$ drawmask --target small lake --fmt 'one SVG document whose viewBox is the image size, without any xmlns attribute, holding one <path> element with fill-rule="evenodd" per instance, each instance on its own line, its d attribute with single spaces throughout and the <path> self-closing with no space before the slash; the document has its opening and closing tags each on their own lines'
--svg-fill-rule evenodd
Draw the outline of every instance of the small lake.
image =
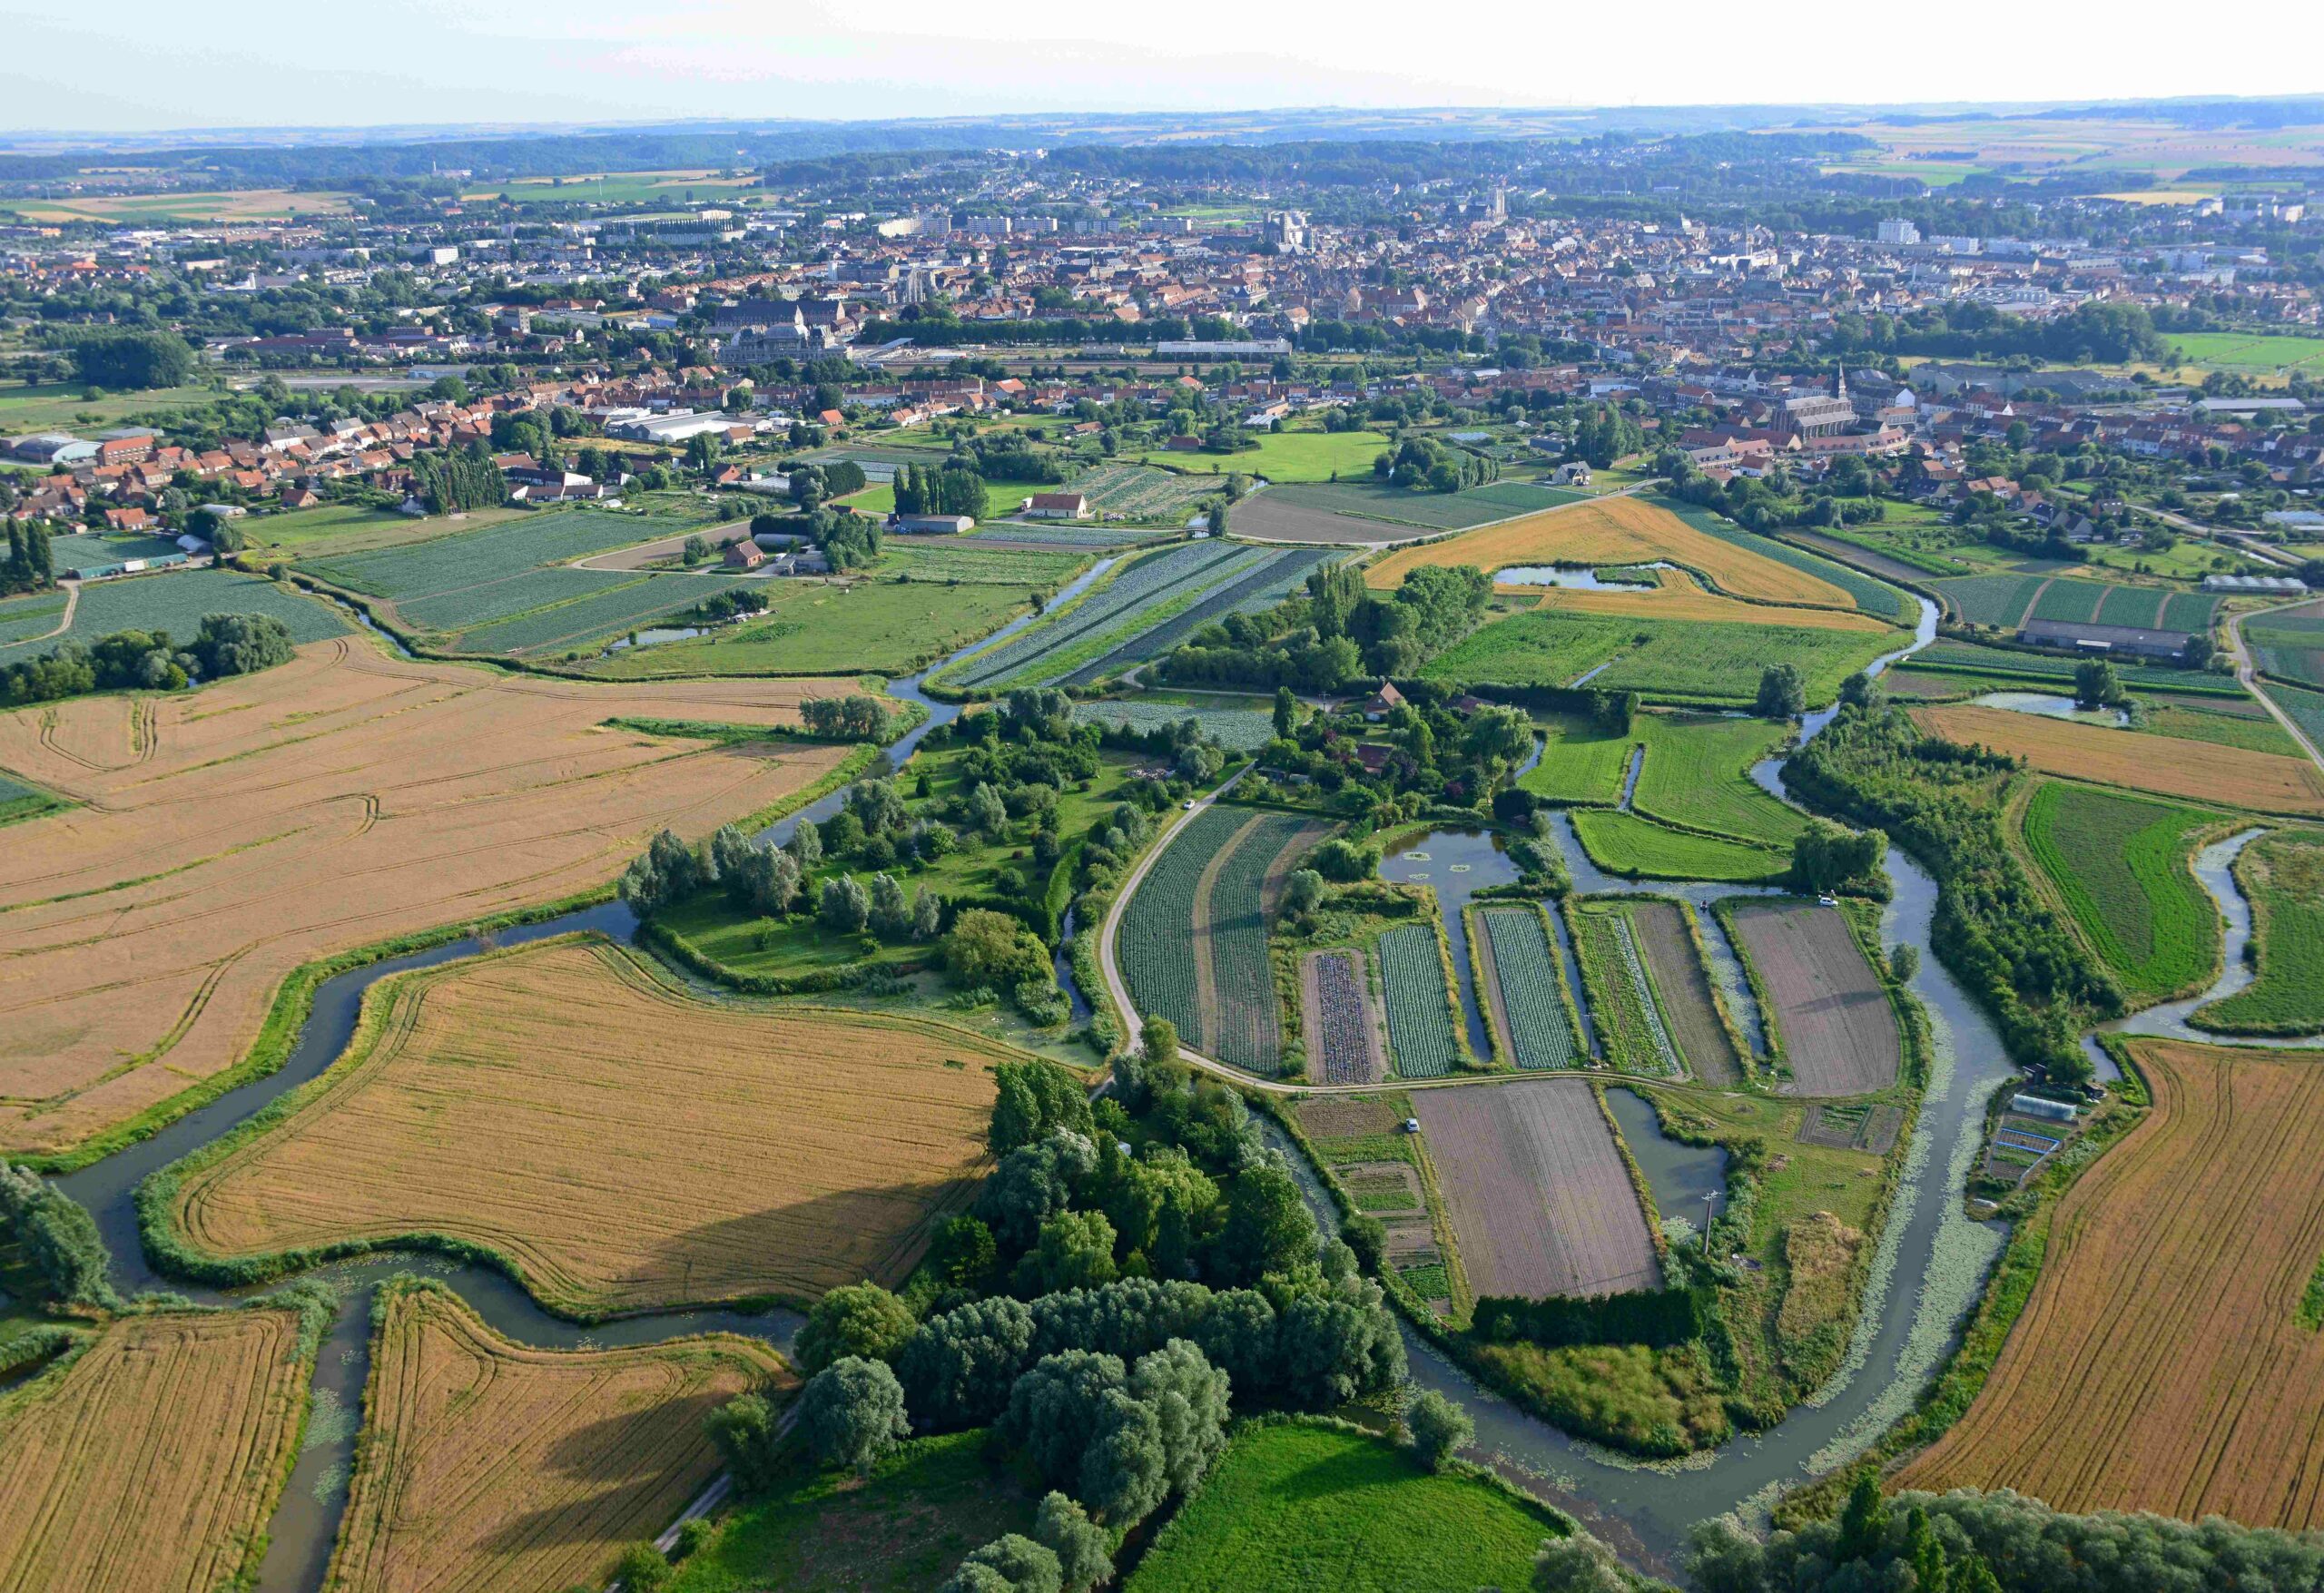
<svg viewBox="0 0 2324 1593">
<path fill-rule="evenodd" d="M 1973 704 L 2074 722 L 2120 728 L 2130 723 L 2127 710 L 2117 708 L 2085 709 L 2078 706 L 2073 698 L 2060 694 L 2010 691 L 1988 693 L 1974 698 Z"/>
<path fill-rule="evenodd" d="M 606 650 L 608 654 L 635 648 L 646 647 L 710 634 L 710 628 L 705 626 L 665 626 L 642 629 L 611 643 Z"/>
<path fill-rule="evenodd" d="M 1658 1214 L 1662 1218 L 1683 1217 L 1699 1230 L 1705 1225 L 1706 1196 L 1724 1194 L 1727 1151 L 1718 1146 L 1698 1147 L 1668 1136 L 1661 1129 L 1653 1106 L 1635 1090 L 1610 1087 L 1605 1092 L 1607 1103 L 1649 1185 Z"/>
<path fill-rule="evenodd" d="M 1647 583 L 1610 582 L 1599 578 L 1597 569 L 1612 567 L 1667 569 L 1673 566 L 1659 561 L 1645 565 L 1620 566 L 1600 565 L 1579 567 L 1558 565 L 1521 565 L 1495 570 L 1493 579 L 1495 585 L 1526 585 L 1581 590 L 1638 592 L 1657 590 Z"/>
</svg>

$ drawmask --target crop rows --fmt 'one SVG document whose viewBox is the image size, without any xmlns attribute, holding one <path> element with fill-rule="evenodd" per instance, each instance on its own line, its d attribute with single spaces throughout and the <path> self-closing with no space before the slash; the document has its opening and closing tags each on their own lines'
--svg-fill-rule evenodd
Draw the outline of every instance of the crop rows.
<svg viewBox="0 0 2324 1593">
<path fill-rule="evenodd" d="M 1117 954 L 1139 1013 L 1168 1019 L 1196 1049 L 1204 1045 L 1192 945 L 1194 897 L 1204 872 L 1218 851 L 1248 819 L 1244 811 L 1215 805 L 1199 813 L 1173 838 L 1143 878 L 1120 920 Z"/>
<path fill-rule="evenodd" d="M 669 615 L 740 584 L 741 578 L 655 575 L 574 602 L 534 611 L 462 634 L 454 644 L 459 652 L 523 654 L 592 644 L 650 620 Z"/>
<path fill-rule="evenodd" d="M 2069 579 L 2052 579 L 2035 600 L 2029 618 L 2063 623 L 2084 624 L 2094 623 L 2097 611 L 2112 589 L 2109 585 Z"/>
<path fill-rule="evenodd" d="M 1076 723 L 1108 724 L 1147 733 L 1192 719 L 1197 722 L 1204 735 L 1231 752 L 1253 752 L 1274 737 L 1273 715 L 1262 709 L 1221 709 L 1134 699 L 1077 703 L 1072 713 Z"/>
<path fill-rule="evenodd" d="M 191 640 L 208 614 L 266 615 L 282 622 L 299 644 L 340 635 L 350 627 L 340 612 L 330 605 L 265 579 L 230 571 L 202 569 L 133 576 L 94 584 L 82 590 L 71 630 L 64 636 L 36 643 L 26 640 L 0 644 L 0 657 L 13 645 L 42 653 L 68 639 L 84 644 L 122 630 L 163 630 L 181 642 Z M 34 635 L 52 627 L 61 614 L 47 617 L 32 629 Z"/>
<path fill-rule="evenodd" d="M 1148 518 L 1172 516 L 1189 511 L 1192 506 L 1216 490 L 1216 484 L 1139 466 L 1116 464 L 1096 467 L 1072 482 L 1072 489 L 1084 494 L 1094 511 Z"/>
<path fill-rule="evenodd" d="M 1477 914 L 1485 929 L 1514 1060 L 1519 1068 L 1566 1068 L 1576 1065 L 1577 1045 L 1562 995 L 1563 978 L 1537 910 L 1528 909 L 1483 909 Z"/>
<path fill-rule="evenodd" d="M 1391 1038 L 1398 1073 L 1406 1077 L 1436 1077 L 1452 1072 L 1460 1058 L 1439 945 L 1432 929 L 1423 925 L 1401 925 L 1384 933 L 1377 943 Z"/>
<path fill-rule="evenodd" d="M 1016 543 L 1036 543 L 1062 549 L 1103 549 L 1153 542 L 1164 536 L 1163 533 L 1114 526 L 1013 520 L 987 526 L 990 539 Z M 972 536 L 958 546 L 972 549 L 983 536 Z"/>
<path fill-rule="evenodd" d="M 641 578 L 636 572 L 559 568 L 526 572 L 429 596 L 399 603 L 397 612 L 414 625 L 442 633 L 478 628 L 546 606 L 636 583 Z"/>
<path fill-rule="evenodd" d="M 1590 906 L 1575 911 L 1569 918 L 1590 996 L 1590 1008 L 1610 1064 L 1627 1072 L 1676 1074 L 1680 1070 L 1675 1049 L 1657 1008 L 1627 916 L 1619 907 Z"/>
<path fill-rule="evenodd" d="M 1274 606 L 1304 581 L 1309 570 L 1336 555 L 1329 547 L 1275 550 L 1262 555 L 1260 562 L 1217 588 L 1197 604 L 1166 621 L 1132 636 L 1098 659 L 1067 677 L 1067 686 L 1085 685 L 1132 664 L 1152 658 L 1172 648 L 1200 626 L 1232 612 L 1246 612 Z"/>
<path fill-rule="evenodd" d="M 2218 949 L 2217 911 L 2186 871 L 2191 836 L 2212 817 L 2196 810 L 2150 801 L 2083 786 L 2051 782 L 2036 791 L 2024 813 L 2024 832 L 2031 854 L 2059 890 L 2093 947 L 2133 993 L 2165 995 L 2195 982 L 2211 968 Z"/>
<path fill-rule="evenodd" d="M 317 560 L 305 567 L 335 585 L 400 603 L 445 594 L 547 566 L 685 528 L 680 522 L 578 510 L 563 511 L 371 552 Z"/>
<path fill-rule="evenodd" d="M 1984 646 L 1974 644 L 1940 641 L 1913 654 L 1909 667 L 1917 670 L 2004 674 L 2071 683 L 2078 661 L 2069 654 L 2046 654 Z M 2240 689 L 2221 677 L 2160 665 L 2115 664 L 2116 675 L 2125 685 L 2213 694 L 2240 695 Z"/>
<path fill-rule="evenodd" d="M 1937 580 L 1930 583 L 1968 622 L 2014 629 L 2019 624 L 2034 596 L 2043 583 L 2043 577 L 2022 575 L 1994 575 Z"/>
<path fill-rule="evenodd" d="M 1225 1062 L 1256 1070 L 1273 1069 L 1282 1050 L 1279 1020 L 1267 947 L 1266 890 L 1276 865 L 1312 830 L 1308 821 L 1294 815 L 1270 813 L 1257 819 L 1220 861 L 1205 901 L 1199 894 L 1194 903 L 1194 949 L 1209 959 L 1216 1016 L 1207 1049 Z"/>
<path fill-rule="evenodd" d="M 54 629 L 64 610 L 64 600 L 60 596 L 46 595 L 0 602 L 0 648 L 43 635 Z"/>
<path fill-rule="evenodd" d="M 1315 963 L 1315 983 L 1316 994 L 1315 1032 L 1311 1037 L 1324 1084 L 1370 1083 L 1370 1020 L 1364 985 L 1364 963 L 1361 952 L 1342 950 L 1317 954 Z"/>
<path fill-rule="evenodd" d="M 960 685 L 974 687 L 1029 668 L 1042 659 L 1123 620 L 1146 605 L 1160 602 L 1192 583 L 1216 577 L 1219 565 L 1245 551 L 1232 544 L 1206 541 L 1180 546 L 1136 564 L 1051 623 L 1035 626 L 1016 640 L 969 660 L 956 678 Z"/>
</svg>

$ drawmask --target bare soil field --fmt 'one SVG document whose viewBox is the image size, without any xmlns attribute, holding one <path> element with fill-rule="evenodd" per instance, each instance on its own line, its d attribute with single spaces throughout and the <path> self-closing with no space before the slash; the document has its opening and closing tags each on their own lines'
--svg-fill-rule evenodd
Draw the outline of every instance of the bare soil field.
<svg viewBox="0 0 2324 1593">
<path fill-rule="evenodd" d="M 1234 506 L 1229 517 L 1229 529 L 1234 536 L 1275 542 L 1318 544 L 1384 546 L 1426 534 L 1423 529 L 1344 515 L 1314 506 L 1285 501 L 1274 492 L 1265 492 L 1248 497 Z"/>
<path fill-rule="evenodd" d="M 446 1290 L 405 1286 L 384 1293 L 365 1403 L 367 1417 L 328 1584 L 337 1593 L 502 1593 L 602 1585 L 618 1550 L 666 1527 L 721 1465 L 703 1430 L 709 1411 L 737 1393 L 789 1381 L 778 1355 L 756 1341 L 720 1335 L 612 1351 L 536 1351 L 500 1340 Z"/>
<path fill-rule="evenodd" d="M 2226 804 L 2261 812 L 2324 817 L 2324 775 L 2305 759 L 2207 742 L 2127 732 L 1997 709 L 1960 704 L 1913 708 L 1911 716 L 1923 729 L 1944 739 L 2021 757 L 2043 772 L 2211 804 Z"/>
<path fill-rule="evenodd" d="M 1386 1046 L 1380 1016 L 1366 987 L 1364 954 L 1354 950 L 1313 952 L 1305 959 L 1302 970 L 1309 1078 L 1311 1082 L 1338 1084 L 1378 1083 L 1386 1076 Z"/>
<path fill-rule="evenodd" d="M 2324 1238 L 2324 1056 L 2142 1039 L 2132 1043 L 2155 1099 L 2148 1117 L 2083 1174 L 2057 1206 L 2040 1276 L 1980 1395 L 1965 1414 L 1895 1479 L 1906 1488 L 2016 1488 L 2062 1510 L 2144 1509 L 2191 1520 L 2216 1512 L 2250 1525 L 2306 1530 L 2324 1524 L 2324 1337 L 2298 1320 Z"/>
<path fill-rule="evenodd" d="M 1901 1039 L 1888 998 L 1845 919 L 1835 910 L 1803 904 L 1777 906 L 1753 903 L 1738 907 L 1733 921 L 1774 1009 L 1764 1015 L 1778 1035 L 1794 1077 L 1787 1092 L 1815 1097 L 1876 1092 L 1896 1083 L 1901 1064 Z"/>
<path fill-rule="evenodd" d="M 1576 1078 L 1536 1078 L 1506 1085 L 1474 1085 L 1413 1092 L 1413 1104 L 1437 1173 L 1464 1268 L 1475 1296 L 1542 1297 L 1559 1294 L 1594 1294 L 1659 1287 L 1662 1275 L 1640 1198 L 1607 1121 L 1587 1081 Z"/>
<path fill-rule="evenodd" d="M 431 1233 L 488 1246 L 509 1259 L 527 1288 L 554 1309 L 581 1317 L 773 1294 L 808 1303 L 830 1287 L 867 1278 L 897 1284 L 988 1160 L 984 1136 L 995 1092 L 990 1065 L 1019 1053 L 942 1023 L 901 1015 L 704 1001 L 666 983 L 636 956 L 600 939 L 556 939 L 402 976 L 376 988 L 349 1054 L 277 1125 L 183 1178 L 171 1209 L 180 1232 L 199 1251 L 238 1257 Z"/>
<path fill-rule="evenodd" d="M 1673 1038 L 1696 1077 L 1718 1086 L 1741 1083 L 1744 1070 L 1732 1039 L 1720 1018 L 1701 957 L 1682 914 L 1687 910 L 1669 901 L 1639 900 L 1630 909 L 1633 929 L 1660 995 Z"/>
<path fill-rule="evenodd" d="M 659 828 L 693 837 L 776 804 L 837 767 L 847 748 L 773 742 L 730 745 L 609 728 L 613 717 L 779 725 L 795 723 L 800 701 L 852 683 L 761 680 L 598 685 L 390 658 L 354 637 L 311 644 L 281 667 L 170 697 L 100 694 L 0 714 L 0 765 L 81 805 L 13 827 L 0 855 L 0 1151 L 59 1153 L 232 1068 L 245 1056 L 286 976 L 303 965 L 407 936 L 602 890 Z"/>
<path fill-rule="evenodd" d="M 254 1569 L 271 1509 L 287 1477 L 306 1397 L 307 1361 L 298 1353 L 299 1319 L 294 1311 L 269 1309 L 128 1317 L 105 1327 L 80 1357 L 0 1399 L 0 1587 L 12 1593 L 100 1588 L 106 1593 L 207 1593 Z"/>
</svg>

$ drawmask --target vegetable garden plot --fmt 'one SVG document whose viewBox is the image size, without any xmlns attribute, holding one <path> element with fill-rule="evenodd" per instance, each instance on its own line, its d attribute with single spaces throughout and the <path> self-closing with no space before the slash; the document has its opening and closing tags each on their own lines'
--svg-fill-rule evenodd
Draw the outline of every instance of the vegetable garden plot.
<svg viewBox="0 0 2324 1593">
<path fill-rule="evenodd" d="M 56 629 L 66 609 L 66 598 L 57 594 L 44 594 L 0 601 L 0 648 L 41 637 Z"/>
<path fill-rule="evenodd" d="M 1939 579 L 1927 583 L 1961 617 L 1972 623 L 2014 630 L 2021 623 L 2047 577 L 2011 574 Z"/>
<path fill-rule="evenodd" d="M 456 651 L 481 654 L 536 654 L 565 650 L 587 649 L 652 620 L 670 616 L 743 583 L 740 578 L 657 575 L 461 633 L 452 643 Z"/>
<path fill-rule="evenodd" d="M 2071 916 L 2093 949 L 2133 995 L 2165 996 L 2207 978 L 2219 955 L 2218 910 L 2192 877 L 2187 861 L 2197 833 L 2218 821 L 2214 813 L 2053 781 L 2037 789 L 2024 810 L 2024 836 L 2034 860 L 2063 899 Z"/>
<path fill-rule="evenodd" d="M 1901 1066 L 1901 1037 L 1886 993 L 1841 912 L 1809 903 L 1782 904 L 1738 902 L 1732 917 L 1740 951 L 1756 969 L 1768 1008 L 1764 1015 L 1793 1074 L 1790 1093 L 1824 1096 L 1867 1094 L 1895 1084 Z"/>
<path fill-rule="evenodd" d="M 1453 1071 L 1463 1050 L 1455 1034 L 1455 1021 L 1441 947 L 1433 927 L 1403 924 L 1384 933 L 1376 942 L 1394 1062 L 1399 1077 L 1436 1078 Z"/>
<path fill-rule="evenodd" d="M 1204 986 L 1202 1049 L 1230 1064 L 1256 1071 L 1270 1071 L 1280 1062 L 1282 1045 L 1280 1018 L 1267 945 L 1268 924 L 1291 862 L 1330 832 L 1329 826 L 1285 813 L 1250 814 L 1239 835 L 1198 881 L 1192 905 L 1192 955 L 1196 958 L 1198 985 Z"/>
<path fill-rule="evenodd" d="M 1518 508 L 1478 497 L 1472 493 L 1441 494 L 1365 480 L 1275 487 L 1267 495 L 1293 506 L 1433 530 L 1465 529 L 1546 505 L 1527 505 Z"/>
<path fill-rule="evenodd" d="M 70 630 L 61 636 L 44 636 L 62 615 L 61 609 L 40 624 L 0 632 L 0 636 L 21 632 L 16 642 L 0 641 L 0 661 L 44 654 L 67 639 L 85 644 L 123 630 L 167 631 L 175 640 L 189 641 L 198 634 L 202 618 L 212 613 L 269 615 L 283 623 L 296 643 L 310 643 L 345 634 L 352 626 L 337 606 L 271 581 L 231 570 L 179 570 L 98 582 L 82 588 Z"/>
<path fill-rule="evenodd" d="M 2035 600 L 2028 618 L 2077 624 L 2095 624 L 2097 609 L 2113 589 L 2106 585 L 2058 577 L 2048 582 Z"/>
<path fill-rule="evenodd" d="M 1220 489 L 1219 482 L 1135 465 L 1109 464 L 1093 468 L 1075 479 L 1068 489 L 1084 495 L 1095 513 L 1127 515 L 1134 518 L 1184 520 L 1204 498 L 1216 495 Z"/>
<path fill-rule="evenodd" d="M 1568 919 L 1589 998 L 1590 1009 L 1609 1064 L 1620 1070 L 1652 1077 L 1677 1077 L 1682 1068 L 1639 953 L 1625 904 L 1601 900 L 1574 905 Z"/>
<path fill-rule="evenodd" d="M 438 595 L 565 564 L 595 553 L 691 529 L 686 521 L 576 510 L 555 512 L 369 553 L 316 559 L 301 566 L 331 584 L 399 603 Z"/>
<path fill-rule="evenodd" d="M 1196 894 L 1207 869 L 1251 816 L 1247 811 L 1216 803 L 1197 814 L 1172 837 L 1141 880 L 1120 920 L 1116 949 L 1127 984 L 1140 1013 L 1169 1019 L 1192 1049 L 1206 1049 L 1193 943 Z"/>
<path fill-rule="evenodd" d="M 1310 1079 L 1325 1084 L 1364 1084 L 1379 1082 L 1385 1075 L 1385 1057 L 1377 1018 L 1367 988 L 1364 953 L 1351 949 L 1311 953 L 1305 960 L 1303 982 Z"/>
<path fill-rule="evenodd" d="M 1590 1084 L 1583 1079 L 1548 1077 L 1413 1091 L 1413 1101 L 1472 1290 L 1479 1297 L 1605 1293 L 1659 1287 L 1661 1272 L 1637 1189 Z"/>
<path fill-rule="evenodd" d="M 1280 549 L 1265 552 L 1256 565 L 1242 567 L 1229 579 L 1214 587 L 1200 601 L 1162 623 L 1135 634 L 1099 658 L 1066 677 L 1068 687 L 1088 685 L 1131 664 L 1154 658 L 1174 647 L 1200 626 L 1224 618 L 1227 614 L 1256 612 L 1274 606 L 1304 583 L 1309 571 L 1335 556 L 1330 549 Z"/>
<path fill-rule="evenodd" d="M 1675 901 L 1641 900 L 1630 905 L 1630 919 L 1633 934 L 1651 977 L 1673 1039 L 1689 1072 L 1708 1083 L 1724 1086 L 1741 1083 L 1745 1071 L 1733 1037 L 1720 1016 L 1715 995 L 1688 919 L 1690 909 Z"/>
<path fill-rule="evenodd" d="M 1035 624 L 1019 637 L 966 661 L 952 677 L 961 686 L 977 687 L 1015 675 L 1037 674 L 1042 662 L 1131 623 L 1139 612 L 1188 592 L 1203 590 L 1229 573 L 1224 566 L 1252 550 L 1223 542 L 1208 541 L 1178 546 L 1139 560 L 1053 619 Z"/>
<path fill-rule="evenodd" d="M 1204 734 L 1231 752 L 1253 752 L 1274 737 L 1272 712 L 1263 709 L 1221 709 L 1133 698 L 1076 703 L 1073 710 L 1074 722 L 1105 724 L 1146 733 L 1169 728 L 1190 718 L 1198 722 Z"/>
<path fill-rule="evenodd" d="M 1568 1068 L 1581 1061 L 1562 972 L 1538 909 L 1529 907 L 1480 907 L 1476 915 L 1485 932 L 1475 950 L 1482 952 L 1481 971 L 1497 995 L 1495 1018 L 1516 1066 L 1525 1069 Z"/>
</svg>

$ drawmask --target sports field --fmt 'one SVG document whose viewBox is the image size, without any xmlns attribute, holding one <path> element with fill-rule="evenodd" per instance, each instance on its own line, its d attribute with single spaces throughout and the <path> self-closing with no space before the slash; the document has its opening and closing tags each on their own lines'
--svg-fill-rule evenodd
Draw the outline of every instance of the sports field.
<svg viewBox="0 0 2324 1593">
<path fill-rule="evenodd" d="M 867 1278 L 900 1283 L 935 1224 L 960 1203 L 981 1165 L 993 1090 L 989 1067 L 1015 1054 L 961 1029 L 904 1016 L 797 1008 L 762 1009 L 691 996 L 620 947 L 586 939 L 544 942 L 403 977 L 375 998 L 348 1056 L 279 1124 L 179 1181 L 171 1217 L 196 1251 L 228 1257 L 301 1253 L 428 1233 L 486 1247 L 507 1258 L 527 1288 L 554 1309 L 577 1316 L 770 1295 L 810 1302 L 830 1287 Z"/>
<path fill-rule="evenodd" d="M 1882 985 L 1841 912 L 1810 903 L 1786 905 L 1738 902 L 1732 910 L 1739 950 L 1754 968 L 1769 1008 L 1765 1014 L 1771 1037 L 1792 1073 L 1791 1093 L 1814 1096 L 1867 1094 L 1895 1084 L 1901 1065 L 1901 1042 L 1896 1017 Z"/>
<path fill-rule="evenodd" d="M 10 827 L 0 874 L 0 1148 L 58 1152 L 217 1077 L 243 1059 L 286 976 L 308 962 L 606 887 L 655 831 L 668 826 L 692 837 L 782 802 L 841 763 L 841 746 L 678 740 L 606 728 L 612 718 L 790 725 L 803 697 L 836 689 L 829 683 L 771 681 L 618 686 L 504 675 L 469 666 L 396 660 L 350 638 L 305 647 L 291 664 L 171 697 L 92 696 L 0 714 L 0 764 L 83 806 Z"/>
<path fill-rule="evenodd" d="M 2080 1177 L 2057 1207 L 2038 1281 L 1974 1404 L 1938 1441 L 1893 1479 L 1906 1488 L 2015 1488 L 2061 1510 L 2143 1509 L 2192 1520 L 2215 1512 L 2249 1525 L 2306 1530 L 2324 1524 L 2324 1337 L 2300 1321 L 2324 1223 L 2324 1056 L 2138 1039 L 2132 1049 L 2155 1100 L 2148 1117 Z"/>
<path fill-rule="evenodd" d="M 2162 997 L 2192 987 L 2209 977 L 2220 955 L 2218 910 L 2190 872 L 2189 859 L 2200 834 L 2220 821 L 2215 812 L 2148 801 L 2070 782 L 2048 782 L 2034 791 L 2024 808 L 2022 831 L 2028 853 L 2062 898 L 2086 941 L 2132 995 Z"/>
<path fill-rule="evenodd" d="M 1501 1085 L 1470 1085 L 1412 1092 L 1413 1107 L 1440 1184 L 1472 1293 L 1479 1297 L 1604 1293 L 1659 1287 L 1662 1274 L 1641 1205 L 1606 1117 L 1586 1079 L 1543 1077 Z"/>
<path fill-rule="evenodd" d="M 1615 497 L 1546 511 L 1390 555 L 1367 569 L 1367 581 L 1375 587 L 1393 588 L 1414 567 L 1470 565 L 1489 572 L 1522 565 L 1619 565 L 1667 559 L 1706 576 L 1720 592 L 1768 603 L 1847 609 L 1856 606 L 1848 593 L 1827 581 L 1695 528 L 1665 508 L 1629 497 Z"/>
<path fill-rule="evenodd" d="M 2259 812 L 2324 817 L 2324 778 L 2308 760 L 2078 723 L 2000 709 L 1962 704 L 1916 707 L 1909 711 L 1921 728 L 1944 739 L 2019 757 L 2042 772 L 2175 799 L 2227 803 Z"/>
<path fill-rule="evenodd" d="M 13 1590 L 101 1588 L 126 1593 L 208 1593 L 253 1572 L 295 1449 L 306 1401 L 309 1356 L 301 1352 L 300 1314 L 285 1308 L 134 1315 L 104 1326 L 79 1356 L 0 1397 L 0 1586 Z"/>
<path fill-rule="evenodd" d="M 2236 877 L 2252 908 L 2258 977 L 2247 989 L 2197 1010 L 2191 1019 L 2198 1027 L 2232 1033 L 2303 1036 L 2324 1033 L 2324 841 L 2311 832 L 2278 832 L 2251 842 L 2236 861 Z"/>
<path fill-rule="evenodd" d="M 498 1337 L 448 1290 L 416 1282 L 387 1284 L 376 1316 L 365 1426 L 327 1585 L 341 1593 L 481 1593 L 603 1585 L 615 1556 L 627 1545 L 662 1531 L 721 1467 L 703 1424 L 714 1408 L 742 1391 L 783 1387 L 790 1378 L 778 1354 L 759 1341 L 718 1335 L 625 1349 L 560 1352 L 527 1349 Z"/>
</svg>

